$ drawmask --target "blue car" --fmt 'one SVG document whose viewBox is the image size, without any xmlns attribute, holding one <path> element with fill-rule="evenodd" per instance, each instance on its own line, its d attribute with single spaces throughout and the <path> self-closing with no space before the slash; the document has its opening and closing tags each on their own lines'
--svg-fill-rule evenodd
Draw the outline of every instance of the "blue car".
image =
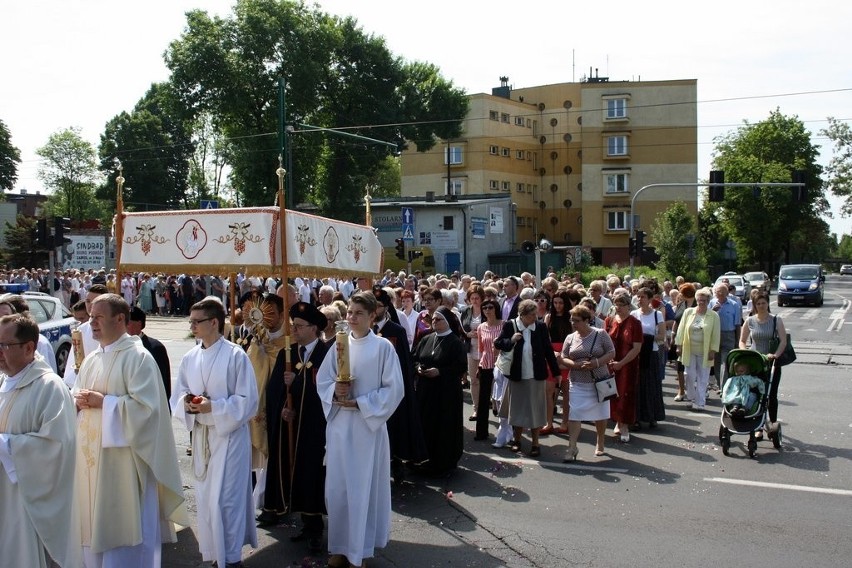
<svg viewBox="0 0 852 568">
<path fill-rule="evenodd" d="M 787 305 L 797 304 L 822 306 L 824 299 L 824 284 L 825 278 L 820 265 L 816 264 L 781 265 L 778 276 L 777 301 L 779 307 Z"/>
</svg>

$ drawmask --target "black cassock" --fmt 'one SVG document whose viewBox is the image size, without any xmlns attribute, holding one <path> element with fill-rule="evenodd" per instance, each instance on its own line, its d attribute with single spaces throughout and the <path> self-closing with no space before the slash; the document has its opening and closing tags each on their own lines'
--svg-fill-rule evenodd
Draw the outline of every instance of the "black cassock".
<svg viewBox="0 0 852 568">
<path fill-rule="evenodd" d="M 291 345 L 291 362 L 296 376 L 290 388 L 296 418 L 289 425 L 281 419 L 281 413 L 286 403 L 287 394 L 283 376 L 285 369 L 285 349 L 279 352 L 274 369 L 267 385 L 267 431 L 269 452 L 264 501 L 264 510 L 279 512 L 288 511 L 315 514 L 325 514 L 324 491 L 325 469 L 323 463 L 325 448 L 325 435 L 326 423 L 320 399 L 316 390 L 316 373 L 332 345 L 318 340 L 307 362 L 300 362 L 298 344 Z M 295 453 L 292 483 L 290 477 L 289 426 L 294 429 Z"/>
</svg>

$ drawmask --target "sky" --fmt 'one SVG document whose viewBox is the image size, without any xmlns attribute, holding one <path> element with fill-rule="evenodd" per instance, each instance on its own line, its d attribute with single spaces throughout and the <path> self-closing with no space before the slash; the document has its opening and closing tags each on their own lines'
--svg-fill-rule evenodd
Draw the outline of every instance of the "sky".
<svg viewBox="0 0 852 568">
<path fill-rule="evenodd" d="M 468 93 L 490 93 L 504 75 L 515 88 L 583 80 L 591 68 L 614 81 L 698 79 L 698 173 L 705 180 L 709 173 L 715 137 L 734 131 L 746 121 L 753 123 L 765 119 L 774 108 L 803 121 L 821 152 L 820 163 L 826 165 L 831 158 L 832 142 L 819 134 L 828 116 L 852 122 L 852 45 L 848 41 L 848 26 L 852 18 L 852 2 L 769 0 L 698 2 L 655 0 L 644 2 L 613 0 L 603 3 L 550 0 L 515 1 L 503 0 L 431 0 L 422 3 L 403 0 L 322 0 L 316 3 L 325 13 L 354 17 L 366 33 L 383 37 L 392 53 L 409 61 L 426 61 L 438 66 L 443 76 Z M 185 11 L 198 8 L 223 17 L 231 13 L 232 0 L 4 0 L 0 7 L 0 117 L 11 131 L 13 144 L 22 151 L 17 189 L 45 191 L 37 176 L 39 161 L 36 151 L 56 131 L 73 126 L 81 128 L 83 137 L 96 146 L 106 122 L 122 111 L 130 111 L 152 83 L 169 78 L 162 54 L 185 28 Z M 852 234 L 852 219 L 839 217 L 839 200 L 830 199 L 835 218 L 826 220 L 835 234 Z"/>
</svg>

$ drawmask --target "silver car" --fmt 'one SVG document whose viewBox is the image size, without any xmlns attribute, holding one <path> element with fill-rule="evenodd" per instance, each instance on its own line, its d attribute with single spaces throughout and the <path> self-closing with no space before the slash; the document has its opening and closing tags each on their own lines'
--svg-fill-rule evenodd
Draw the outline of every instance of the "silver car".
<svg viewBox="0 0 852 568">
<path fill-rule="evenodd" d="M 771 280 L 765 272 L 749 272 L 744 274 L 744 277 L 748 282 L 750 289 L 758 289 L 769 294 L 771 290 Z"/>
</svg>

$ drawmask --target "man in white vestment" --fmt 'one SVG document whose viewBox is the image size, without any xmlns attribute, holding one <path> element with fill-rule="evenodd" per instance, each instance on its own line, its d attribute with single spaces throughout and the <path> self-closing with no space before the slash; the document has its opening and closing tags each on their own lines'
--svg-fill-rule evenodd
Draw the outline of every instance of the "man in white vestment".
<svg viewBox="0 0 852 568">
<path fill-rule="evenodd" d="M 84 359 L 72 392 L 78 410 L 77 421 L 76 495 L 81 518 L 81 538 L 85 567 L 92 568 L 160 567 L 161 563 L 161 542 L 175 542 L 174 523 L 189 526 L 184 503 L 181 475 L 178 466 L 168 404 L 157 363 L 138 338 L 126 334 L 130 306 L 117 294 L 103 294 L 92 303 L 90 324 L 93 336 L 100 346 Z"/>
<path fill-rule="evenodd" d="M 78 567 L 81 562 L 79 542 L 79 517 L 74 502 L 75 425 L 76 409 L 67 387 L 43 359 L 34 357 L 39 330 L 38 325 L 30 317 L 18 314 L 0 317 L 0 454 L 0 565 L 33 568 L 48 567 L 47 553 L 60 567 Z"/>
<path fill-rule="evenodd" d="M 0 299 L 0 317 L 15 314 L 22 314 L 30 316 L 29 311 L 29 305 L 22 295 L 14 294 L 5 294 Z M 37 344 L 36 351 L 46 363 L 47 362 L 53 372 L 57 373 L 57 364 L 55 354 L 52 346 L 50 342 L 45 336 L 40 334 L 37 339 Z"/>
<path fill-rule="evenodd" d="M 84 356 L 93 352 L 100 346 L 92 335 L 91 322 L 87 321 L 77 328 L 81 332 Z M 70 389 L 75 383 L 77 375 L 75 368 L 75 362 L 77 366 L 82 365 L 82 361 L 75 361 L 76 355 L 72 349 L 67 360 L 63 376 L 64 381 Z M 92 302 L 99 296 L 109 292 L 105 284 L 93 284 L 90 289 L 85 300 L 86 309 L 87 313 L 91 313 Z"/>
<path fill-rule="evenodd" d="M 351 330 L 348 339 L 348 357 L 353 380 L 349 383 L 337 382 L 338 370 L 337 349 L 330 349 L 317 375 L 317 388 L 326 418 L 326 475 L 325 492 L 328 517 L 328 548 L 331 556 L 327 564 L 333 568 L 362 565 L 363 560 L 374 556 L 374 549 L 385 547 L 390 537 L 391 498 L 390 481 L 390 450 L 386 423 L 403 398 L 404 388 L 399 359 L 391 342 L 373 334 L 371 328 L 377 305 L 375 297 L 371 293 L 357 292 L 350 298 L 347 320 Z"/>
<path fill-rule="evenodd" d="M 192 466 L 197 497 L 198 544 L 204 561 L 216 561 L 219 568 L 241 566 L 242 547 L 246 544 L 258 547 L 251 487 L 251 442 L 248 423 L 257 412 L 258 402 L 257 384 L 251 362 L 241 347 L 223 338 L 225 316 L 222 304 L 214 299 L 206 298 L 191 307 L 189 320 L 192 333 L 200 342 L 182 358 L 172 402 L 173 413 L 192 433 Z"/>
</svg>

